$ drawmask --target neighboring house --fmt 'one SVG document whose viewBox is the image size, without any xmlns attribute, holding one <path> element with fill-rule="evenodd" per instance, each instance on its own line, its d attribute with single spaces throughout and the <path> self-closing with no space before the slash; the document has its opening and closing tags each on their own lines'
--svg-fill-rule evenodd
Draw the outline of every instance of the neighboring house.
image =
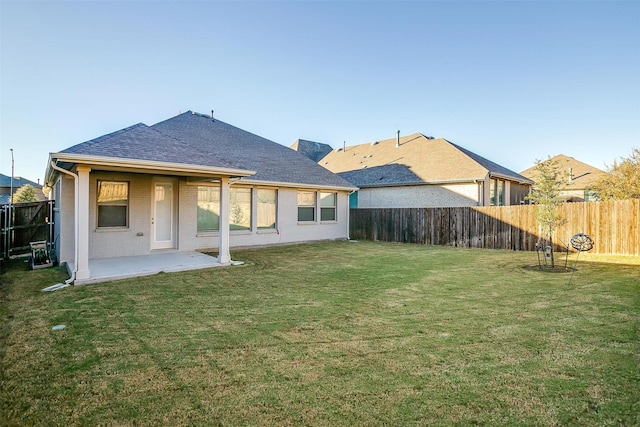
<svg viewBox="0 0 640 427">
<path fill-rule="evenodd" d="M 40 202 L 47 199 L 42 191 L 42 187 L 40 184 L 21 177 L 13 176 L 13 190 L 14 194 L 21 187 L 25 185 L 29 185 L 33 186 L 36 190 L 36 196 Z M 10 203 L 11 199 L 11 177 L 6 175 L 0 174 L 0 205 Z"/>
<path fill-rule="evenodd" d="M 596 194 L 590 190 L 590 186 L 604 175 L 606 172 L 568 156 L 560 154 L 548 159 L 558 163 L 559 169 L 565 172 L 566 185 L 565 189 L 561 192 L 562 197 L 568 202 L 581 202 L 598 200 Z M 521 172 L 522 175 L 534 181 L 536 180 L 537 172 L 535 165 Z"/>
<path fill-rule="evenodd" d="M 229 248 L 320 240 L 348 239 L 348 195 L 356 189 L 346 181 L 291 149 L 207 116 L 189 111 L 151 126 L 141 123 L 51 154 L 46 173 L 46 184 L 52 188 L 50 197 L 56 200 L 56 249 L 59 261 L 73 265 L 72 278 L 78 283 L 91 281 L 90 260 L 153 254 L 159 251 L 192 251 L 213 248 L 219 251 L 218 262 L 223 265 L 231 264 Z"/>
<path fill-rule="evenodd" d="M 532 183 L 529 179 L 446 140 L 441 138 L 434 139 L 419 133 L 410 135 L 353 146 L 348 146 L 333 150 L 318 161 L 320 165 L 341 176 L 360 189 L 350 197 L 351 208 L 422 207 L 448 207 L 502 205 L 515 205 L 523 203 Z"/>
</svg>

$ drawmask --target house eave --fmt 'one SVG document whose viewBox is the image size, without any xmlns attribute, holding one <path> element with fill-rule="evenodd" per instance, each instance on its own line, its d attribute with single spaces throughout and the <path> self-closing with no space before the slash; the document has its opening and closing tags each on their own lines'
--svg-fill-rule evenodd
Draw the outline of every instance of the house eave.
<svg viewBox="0 0 640 427">
<path fill-rule="evenodd" d="M 478 182 L 484 181 L 484 178 L 469 178 L 467 179 L 444 180 L 432 181 L 428 181 L 406 182 L 405 183 L 399 182 L 391 183 L 375 184 L 364 184 L 360 185 L 360 188 L 372 188 L 395 187 L 422 186 L 429 185 L 466 184 L 474 184 Z"/>
<path fill-rule="evenodd" d="M 89 155 L 68 153 L 50 153 L 49 160 L 58 163 L 66 163 L 75 165 L 80 164 L 87 165 L 96 168 L 112 171 L 116 171 L 140 173 L 159 173 L 171 175 L 192 176 L 199 176 L 208 177 L 212 176 L 243 177 L 254 175 L 257 171 L 231 168 L 215 167 L 167 162 L 122 158 Z M 54 172 L 52 168 L 48 165 L 46 175 L 46 179 L 50 178 Z"/>
<path fill-rule="evenodd" d="M 533 185 L 533 181 L 528 179 L 524 177 L 519 178 L 509 175 L 502 174 L 490 172 L 492 173 L 489 174 L 490 178 L 497 178 L 507 180 L 514 182 L 517 182 L 518 184 L 529 185 Z"/>
<path fill-rule="evenodd" d="M 285 182 L 275 181 L 257 180 L 249 178 L 242 178 L 238 183 L 244 183 L 254 185 L 275 186 L 279 187 L 294 188 L 317 189 L 320 190 L 351 191 L 357 191 L 359 188 L 355 186 L 351 186 L 345 187 L 346 186 L 324 185 L 300 183 Z"/>
</svg>

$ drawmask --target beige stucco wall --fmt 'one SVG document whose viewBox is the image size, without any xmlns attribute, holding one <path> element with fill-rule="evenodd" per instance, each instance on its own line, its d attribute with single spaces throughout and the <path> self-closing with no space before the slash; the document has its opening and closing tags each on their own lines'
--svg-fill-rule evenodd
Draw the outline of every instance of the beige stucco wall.
<svg viewBox="0 0 640 427">
<path fill-rule="evenodd" d="M 358 193 L 358 208 L 396 208 L 405 207 L 409 208 L 426 207 L 451 207 L 474 206 L 478 206 L 479 186 L 477 183 L 466 183 L 462 184 L 434 185 L 390 187 L 372 188 L 360 189 Z"/>
<path fill-rule="evenodd" d="M 277 203 L 277 230 L 261 230 L 241 231 L 230 231 L 230 247 L 243 247 L 269 245 L 320 240 L 348 239 L 348 219 L 349 213 L 347 192 L 338 193 L 337 208 L 337 221 L 331 222 L 297 223 L 297 196 L 298 190 L 293 188 L 279 188 Z M 181 183 L 180 190 L 180 250 L 191 250 L 217 248 L 218 244 L 218 233 L 197 233 L 197 186 Z M 255 219 L 255 204 L 252 216 Z"/>
<path fill-rule="evenodd" d="M 152 192 L 155 180 L 174 182 L 178 201 L 176 208 L 177 219 L 176 250 L 185 251 L 203 249 L 216 249 L 218 245 L 219 233 L 197 234 L 197 185 L 191 185 L 183 178 L 99 171 L 90 173 L 89 183 L 89 259 L 150 254 L 154 252 L 151 247 Z M 279 188 L 277 204 L 277 230 L 271 230 L 231 231 L 230 247 L 242 247 L 321 240 L 348 239 L 348 192 L 339 192 L 337 203 L 337 221 L 329 222 L 297 223 L 297 188 Z M 129 181 L 129 227 L 120 229 L 97 229 L 97 180 Z M 74 179 L 63 177 L 62 182 L 59 208 L 60 220 L 60 262 L 74 261 Z M 255 219 L 255 206 L 253 215 Z"/>
</svg>

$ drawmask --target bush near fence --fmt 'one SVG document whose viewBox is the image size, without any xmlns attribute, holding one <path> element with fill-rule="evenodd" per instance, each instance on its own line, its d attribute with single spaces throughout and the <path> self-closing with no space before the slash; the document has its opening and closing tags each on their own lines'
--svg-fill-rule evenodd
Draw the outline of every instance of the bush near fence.
<svg viewBox="0 0 640 427">
<path fill-rule="evenodd" d="M 536 243 L 541 239 L 541 232 L 534 218 L 535 205 L 522 205 L 518 206 L 490 207 L 416 208 L 371 208 L 350 210 L 350 239 L 374 240 L 431 245 L 442 245 L 460 247 L 502 249 L 533 251 Z M 640 199 L 619 201 L 567 203 L 560 207 L 560 213 L 566 221 L 554 234 L 556 249 L 564 250 L 573 234 L 582 233 L 590 235 L 595 243 L 592 253 L 616 255 L 640 255 Z"/>
</svg>

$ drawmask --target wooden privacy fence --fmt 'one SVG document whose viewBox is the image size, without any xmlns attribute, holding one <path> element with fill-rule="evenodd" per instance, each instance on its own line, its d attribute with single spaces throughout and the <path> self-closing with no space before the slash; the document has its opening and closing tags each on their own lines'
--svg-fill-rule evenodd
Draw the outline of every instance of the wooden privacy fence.
<svg viewBox="0 0 640 427">
<path fill-rule="evenodd" d="M 371 208 L 350 210 L 350 239 L 375 240 L 432 245 L 445 245 L 458 247 L 502 249 L 533 251 L 541 234 L 534 217 L 535 205 L 522 205 L 518 206 L 494 207 L 416 208 Z M 562 242 L 568 244 L 571 237 L 578 233 L 585 233 L 591 236 L 595 244 L 592 253 L 619 255 L 640 255 L 640 200 L 623 200 L 623 201 L 567 203 L 560 207 L 560 213 L 566 221 L 554 234 L 554 241 L 557 249 L 564 249 Z"/>
<path fill-rule="evenodd" d="M 12 255 L 24 254 L 30 252 L 30 242 L 41 241 L 51 242 L 53 222 L 53 213 L 54 201 L 41 201 L 43 202 L 23 203 L 0 206 L 0 226 L 1 230 L 0 256 L 6 258 Z"/>
</svg>

